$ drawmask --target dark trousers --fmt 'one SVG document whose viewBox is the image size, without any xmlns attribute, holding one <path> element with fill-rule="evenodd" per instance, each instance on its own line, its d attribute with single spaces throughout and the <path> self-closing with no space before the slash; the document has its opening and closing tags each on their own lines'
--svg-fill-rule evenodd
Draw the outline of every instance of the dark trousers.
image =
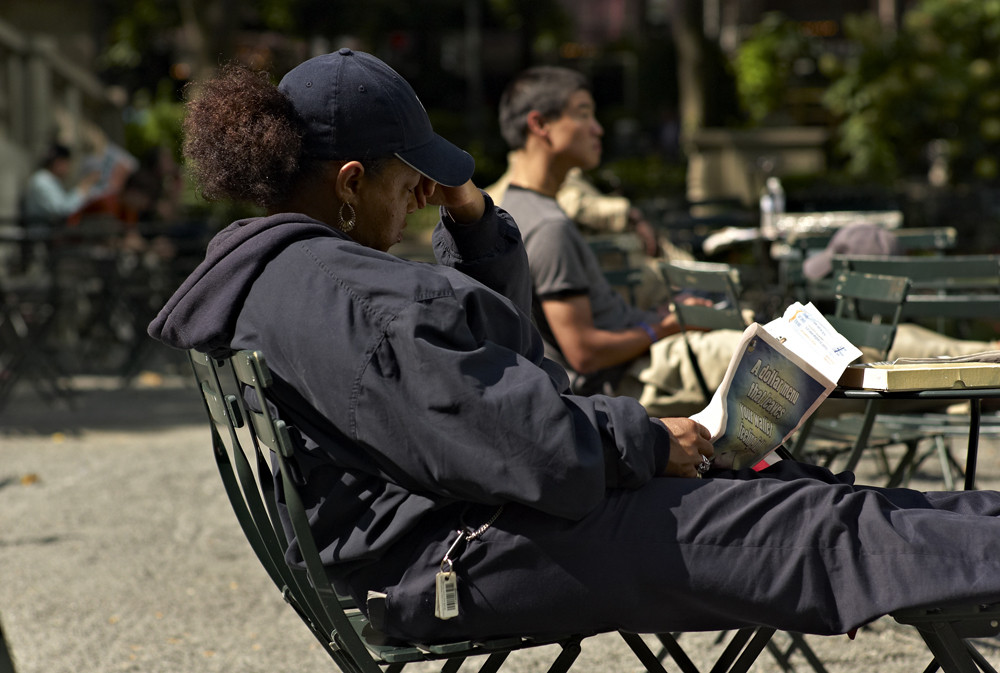
<svg viewBox="0 0 1000 673">
<path fill-rule="evenodd" d="M 367 590 L 386 592 L 383 632 L 425 641 L 458 637 L 624 630 L 643 633 L 730 629 L 750 625 L 768 625 L 783 630 L 820 634 L 841 634 L 899 608 L 965 599 L 987 602 L 1000 601 L 1000 496 L 990 491 L 923 493 L 907 489 L 860 488 L 822 468 L 782 461 L 762 472 L 724 472 L 704 480 L 660 478 L 635 491 L 610 491 L 602 504 L 581 521 L 570 521 L 511 504 L 482 536 L 464 546 L 454 565 L 458 577 L 460 616 L 445 622 L 434 617 L 435 575 L 459 525 L 440 527 L 399 544 L 392 560 L 351 577 L 352 590 L 363 596 Z M 477 508 L 466 523 L 478 526 L 496 508 Z"/>
</svg>

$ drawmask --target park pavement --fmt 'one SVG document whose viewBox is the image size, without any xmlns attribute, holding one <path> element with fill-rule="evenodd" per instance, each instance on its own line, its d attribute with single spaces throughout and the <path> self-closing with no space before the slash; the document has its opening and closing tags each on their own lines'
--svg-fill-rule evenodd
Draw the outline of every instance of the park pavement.
<svg viewBox="0 0 1000 673">
<path fill-rule="evenodd" d="M 251 552 L 226 501 L 215 467 L 202 408 L 182 362 L 168 354 L 156 371 L 147 371 L 126 389 L 101 376 L 77 380 L 74 404 L 44 402 L 30 387 L 21 386 L 0 414 L 0 620 L 19 673 L 265 673 L 337 670 L 302 623 L 280 597 Z M 929 658 L 915 631 L 884 618 L 861 630 L 853 642 L 845 636 L 806 638 L 831 673 L 866 671 L 900 673 L 923 670 Z M 610 634 L 586 642 L 576 669 L 583 673 L 642 670 L 617 635 Z M 717 634 L 684 634 L 680 641 L 697 665 L 706 672 L 722 650 Z M 980 460 L 980 487 L 1000 486 L 1000 442 L 985 440 Z M 547 650 L 516 653 L 509 663 L 515 673 L 543 671 Z M 1000 642 L 980 641 L 988 661 L 1000 667 Z M 930 461 L 915 486 L 933 488 L 939 484 Z M 781 670 L 766 652 L 752 670 L 762 672 Z M 812 671 L 801 655 L 792 655 L 795 671 Z M 858 472 L 862 481 L 872 467 L 864 463 Z M 679 670 L 667 661 L 667 671 Z"/>
</svg>

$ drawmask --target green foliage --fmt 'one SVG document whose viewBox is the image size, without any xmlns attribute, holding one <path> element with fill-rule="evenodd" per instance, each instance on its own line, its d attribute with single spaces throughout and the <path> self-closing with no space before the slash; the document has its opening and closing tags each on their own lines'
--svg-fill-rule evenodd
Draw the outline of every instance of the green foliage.
<svg viewBox="0 0 1000 673">
<path fill-rule="evenodd" d="M 928 148 L 931 142 L 947 148 L 951 180 L 959 181 L 997 178 L 998 167 L 995 157 L 1000 156 L 1000 0 L 924 0 L 904 16 L 904 25 L 897 35 L 882 30 L 873 16 L 854 17 L 844 25 L 846 34 L 858 46 L 855 55 L 830 67 L 838 76 L 824 98 L 827 106 L 842 119 L 837 147 L 847 158 L 847 170 L 854 176 L 890 178 L 926 173 L 928 166 Z"/>
<path fill-rule="evenodd" d="M 732 63 L 740 103 L 753 123 L 759 123 L 780 106 L 787 91 L 796 61 L 813 57 L 812 42 L 796 23 L 777 13 L 769 13 L 754 27 L 751 36 L 741 44 Z"/>
<path fill-rule="evenodd" d="M 132 105 L 127 115 L 125 128 L 127 149 L 136 156 L 147 156 L 152 150 L 162 147 L 169 148 L 176 159 L 180 159 L 180 150 L 182 133 L 181 128 L 184 113 L 183 104 L 174 97 L 172 85 L 165 80 L 160 85 L 155 96 L 151 96 L 147 90 L 141 90 L 133 96 Z"/>
</svg>

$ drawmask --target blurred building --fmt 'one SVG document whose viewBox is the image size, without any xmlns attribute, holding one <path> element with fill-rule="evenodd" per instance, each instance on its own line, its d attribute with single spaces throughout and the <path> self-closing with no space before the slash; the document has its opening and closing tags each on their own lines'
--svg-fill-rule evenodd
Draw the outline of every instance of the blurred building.
<svg viewBox="0 0 1000 673">
<path fill-rule="evenodd" d="M 122 92 L 101 82 L 94 74 L 100 24 L 99 3 L 68 0 L 5 0 L 0 6 L 0 222 L 11 221 L 17 214 L 18 197 L 24 181 L 49 144 L 56 139 L 72 147 L 81 147 L 88 134 L 96 130 L 119 143 L 122 135 L 121 109 L 125 102 Z"/>
</svg>

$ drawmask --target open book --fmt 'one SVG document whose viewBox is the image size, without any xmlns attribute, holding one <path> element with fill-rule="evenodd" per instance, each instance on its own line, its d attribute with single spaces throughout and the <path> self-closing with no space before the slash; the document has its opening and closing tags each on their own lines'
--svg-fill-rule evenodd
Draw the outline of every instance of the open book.
<svg viewBox="0 0 1000 673">
<path fill-rule="evenodd" d="M 726 468 L 740 468 L 754 465 L 779 446 L 809 417 L 836 386 L 843 372 L 851 362 L 861 356 L 861 351 L 839 334 L 812 304 L 795 303 L 788 307 L 782 316 L 764 325 L 753 323 L 745 330 L 721 384 L 706 408 L 691 417 L 711 431 L 715 451 L 714 466 Z"/>
</svg>

